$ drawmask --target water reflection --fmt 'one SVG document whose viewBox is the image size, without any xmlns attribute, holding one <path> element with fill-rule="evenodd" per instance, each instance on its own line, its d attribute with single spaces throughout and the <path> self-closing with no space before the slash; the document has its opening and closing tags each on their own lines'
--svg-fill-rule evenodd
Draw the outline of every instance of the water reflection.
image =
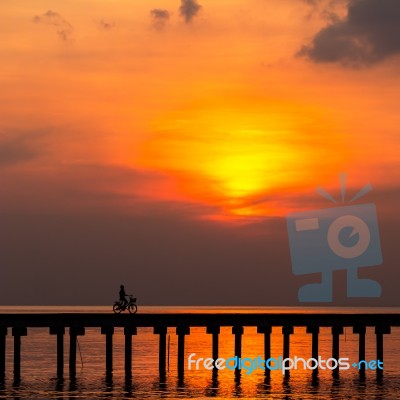
<svg viewBox="0 0 400 400">
<path fill-rule="evenodd" d="M 21 378 L 19 376 L 15 376 L 17 377 L 14 377 L 13 383 L 13 387 L 19 387 L 19 386 L 21 382 Z"/>
<path fill-rule="evenodd" d="M 206 393 L 205 393 L 207 397 L 217 397 L 219 392 L 219 384 L 218 373 L 218 369 L 214 369 L 213 371 L 212 369 L 212 377 L 206 389 Z"/>
<path fill-rule="evenodd" d="M 271 379 L 270 375 L 265 375 L 262 381 L 263 382 L 258 383 L 257 386 L 257 393 L 259 397 L 268 396 L 271 394 Z"/>
<path fill-rule="evenodd" d="M 292 391 L 290 383 L 290 375 L 285 373 L 282 383 L 283 394 L 285 395 L 284 399 L 286 400 L 290 400 L 291 399 L 290 395 L 292 394 Z"/>
<path fill-rule="evenodd" d="M 331 398 L 334 399 L 338 398 L 338 396 L 340 392 L 341 385 L 341 381 L 338 374 L 334 374 L 332 378 L 332 383 L 330 392 L 331 394 Z"/>
<path fill-rule="evenodd" d="M 387 398 L 388 398 L 388 394 L 386 392 L 384 383 L 383 376 L 382 374 L 377 374 L 376 381 L 376 393 L 375 400 L 383 400 Z"/>
<path fill-rule="evenodd" d="M 357 387 L 357 394 L 360 395 L 361 398 L 365 398 L 366 390 L 366 375 L 364 371 L 360 371 L 359 376 L 354 378 L 353 383 L 354 387 Z"/>
<path fill-rule="evenodd" d="M 152 384 L 152 387 L 155 394 L 156 392 L 159 398 L 164 398 L 168 397 L 168 389 L 167 378 L 166 373 L 159 373 L 159 378 L 154 380 Z"/>
<path fill-rule="evenodd" d="M 13 388 L 14 395 L 12 398 L 15 400 L 20 400 L 21 398 L 21 380 L 18 378 L 13 380 L 12 388 Z"/>
<path fill-rule="evenodd" d="M 242 380 L 241 370 L 236 369 L 234 372 L 234 389 L 232 393 L 232 397 L 241 397 L 243 393 L 242 394 L 241 378 Z"/>
<path fill-rule="evenodd" d="M 178 397 L 185 397 L 194 398 L 198 397 L 198 392 L 189 384 L 187 384 L 185 379 L 184 374 L 178 374 L 177 385 L 176 385 Z M 172 393 L 168 392 L 168 397 L 170 397 Z"/>
<path fill-rule="evenodd" d="M 129 398 L 133 397 L 133 392 L 132 377 L 130 374 L 126 374 L 125 376 L 124 385 L 124 398 Z"/>
<path fill-rule="evenodd" d="M 105 388 L 104 393 L 105 391 L 105 397 L 112 397 L 113 393 L 113 377 L 112 373 L 106 373 L 104 383 L 105 381 Z"/>
<path fill-rule="evenodd" d="M 177 383 L 177 387 L 178 391 L 183 391 L 184 387 L 185 389 L 184 374 L 179 374 L 178 376 Z"/>
<path fill-rule="evenodd" d="M 313 370 L 311 377 L 311 381 L 310 383 L 312 388 L 313 388 L 317 393 L 320 385 L 320 381 L 319 377 L 318 370 Z"/>
<path fill-rule="evenodd" d="M 360 370 L 359 373 L 359 381 L 362 382 L 360 383 L 365 382 L 366 378 L 366 372 L 364 370 Z"/>
<path fill-rule="evenodd" d="M 62 378 L 56 378 L 54 379 L 55 383 L 55 391 L 56 393 L 59 392 L 61 393 L 64 392 L 64 388 L 65 380 Z"/>
<path fill-rule="evenodd" d="M 399 398 L 396 393 L 400 388 L 400 381 L 392 375 L 378 376 L 371 371 L 364 373 L 342 374 L 338 378 L 327 372 L 300 374 L 293 373 L 289 376 L 274 374 L 270 376 L 262 374 L 252 376 L 240 371 L 225 371 L 212 370 L 203 375 L 187 373 L 184 377 L 175 373 L 156 375 L 149 380 L 138 374 L 131 376 L 126 376 L 122 373 L 113 375 L 103 374 L 99 379 L 89 375 L 82 375 L 75 379 L 44 379 L 34 382 L 23 379 L 22 383 L 11 378 L 0 384 L 0 398 L 20 399 L 43 398 L 73 399 L 80 398 L 115 398 L 119 399 L 144 398 L 198 398 L 207 397 L 219 399 L 234 398 L 251 398 L 308 399 L 320 398 L 325 400 L 345 398 L 350 392 L 353 400 L 363 399 L 382 400 Z"/>
<path fill-rule="evenodd" d="M 71 378 L 69 384 L 69 390 L 68 390 L 70 398 L 69 396 L 69 400 L 76 399 L 75 391 L 76 392 L 78 392 L 78 383 L 76 378 Z"/>
</svg>

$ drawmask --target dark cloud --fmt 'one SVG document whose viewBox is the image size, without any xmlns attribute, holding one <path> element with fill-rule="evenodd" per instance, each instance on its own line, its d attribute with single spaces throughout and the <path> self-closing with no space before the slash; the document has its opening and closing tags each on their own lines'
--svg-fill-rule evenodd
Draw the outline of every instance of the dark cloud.
<svg viewBox="0 0 400 400">
<path fill-rule="evenodd" d="M 168 10 L 164 9 L 154 9 L 150 11 L 151 14 L 154 18 L 164 20 L 168 20 L 170 16 L 170 14 Z"/>
<path fill-rule="evenodd" d="M 180 14 L 184 19 L 186 23 L 190 23 L 193 19 L 200 11 L 202 7 L 196 0 L 181 0 L 181 5 L 179 9 Z"/>
<path fill-rule="evenodd" d="M 8 189 L 0 195 L 0 211 L 13 212 L 17 210 L 27 212 L 40 212 L 52 210 L 57 213 L 67 205 L 69 210 L 82 210 L 86 212 L 108 208 L 134 211 L 138 209 L 143 210 L 144 206 L 148 212 L 153 212 L 151 201 L 144 201 L 140 189 L 145 185 L 151 186 L 163 183 L 165 178 L 161 175 L 139 171 L 129 168 L 120 167 L 111 165 L 58 162 L 42 156 L 40 168 L 30 168 L 0 169 L 0 187 Z M 28 153 L 19 153 L 5 165 L 21 163 L 42 155 L 37 149 L 38 143 L 27 148 Z M 29 204 L 25 201 L 29 198 Z M 45 153 L 48 157 L 50 152 Z"/>
<path fill-rule="evenodd" d="M 331 23 L 335 23 L 339 21 L 340 18 L 338 14 L 338 8 L 348 7 L 347 6 L 350 0 L 302 0 L 309 6 L 310 10 L 306 17 L 309 18 L 313 17 L 315 15 Z"/>
<path fill-rule="evenodd" d="M 21 133 L 5 134 L 0 132 L 0 167 L 8 166 L 30 161 L 34 159 L 39 156 L 39 152 L 33 142 L 35 142 L 38 136 L 37 134 L 29 135 Z"/>
<path fill-rule="evenodd" d="M 48 10 L 47 12 L 39 16 L 37 14 L 32 20 L 36 23 L 42 23 L 50 25 L 55 27 L 58 35 L 60 39 L 66 41 L 70 40 L 73 32 L 73 28 L 71 24 L 66 20 L 58 13 L 51 10 Z"/>
<path fill-rule="evenodd" d="M 102 19 L 98 23 L 99 28 L 103 30 L 110 30 L 114 28 L 115 28 L 116 25 L 115 22 Z"/>
<path fill-rule="evenodd" d="M 337 19 L 316 34 L 310 45 L 303 47 L 298 54 L 307 57 L 316 62 L 338 62 L 352 66 L 367 65 L 382 61 L 391 56 L 400 54 L 400 0 L 354 0 L 349 3 L 347 16 L 343 19 Z"/>
<path fill-rule="evenodd" d="M 153 24 L 156 29 L 161 29 L 165 27 L 165 25 L 169 19 L 170 18 L 170 14 L 168 10 L 164 9 L 152 9 L 150 12 L 151 15 L 153 20 Z"/>
<path fill-rule="evenodd" d="M 0 231 L 2 270 L 0 285 L 0 300 L 2 304 L 103 304 L 111 304 L 121 282 L 137 295 L 141 304 L 176 305 L 297 305 L 297 290 L 301 285 L 320 281 L 319 274 L 294 276 L 291 269 L 285 218 L 265 218 L 253 224 L 226 225 L 188 219 L 181 202 L 175 209 L 168 208 L 157 214 L 147 213 L 131 215 L 118 213 L 109 209 L 102 212 L 80 214 L 44 212 L 27 214 L 26 210 L 18 213 L 0 213 Z M 399 213 L 387 217 L 379 215 L 384 261 L 382 266 L 359 269 L 360 277 L 379 280 L 384 290 L 381 299 L 345 299 L 346 279 L 342 272 L 334 273 L 335 305 L 399 305 L 398 287 L 398 246 L 395 238 Z M 378 211 L 388 206 L 396 210 L 400 193 L 377 193 Z M 17 291 L 25 293 L 24 297 L 16 295 Z"/>
</svg>

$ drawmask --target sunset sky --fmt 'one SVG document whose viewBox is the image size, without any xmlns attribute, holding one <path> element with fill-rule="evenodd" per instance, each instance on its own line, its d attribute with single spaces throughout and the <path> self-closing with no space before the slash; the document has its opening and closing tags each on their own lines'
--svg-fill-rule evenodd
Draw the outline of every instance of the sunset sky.
<svg viewBox="0 0 400 400">
<path fill-rule="evenodd" d="M 398 236 L 400 188 L 400 72 L 400 2 L 393 0 L 92 0 L 53 1 L 47 0 L 16 0 L 0 3 L 0 266 L 0 303 L 62 304 L 81 303 L 104 304 L 111 302 L 121 282 L 149 304 L 262 304 L 295 302 L 299 278 L 292 276 L 284 215 L 290 212 L 332 206 L 314 191 L 320 185 L 339 199 L 338 174 L 347 172 L 349 197 L 369 182 L 375 189 L 364 201 L 375 202 L 379 213 L 384 263 L 374 276 L 388 283 L 382 300 L 392 305 L 397 288 L 391 282 L 400 264 L 395 241 Z M 276 290 L 278 297 L 262 296 L 259 291 Z M 210 298 L 204 300 L 202 292 L 209 285 Z M 239 299 L 232 292 L 243 291 L 248 297 Z M 285 298 L 281 289 L 286 283 L 290 288 Z M 25 298 L 15 298 L 15 292 L 27 293 Z"/>
</svg>

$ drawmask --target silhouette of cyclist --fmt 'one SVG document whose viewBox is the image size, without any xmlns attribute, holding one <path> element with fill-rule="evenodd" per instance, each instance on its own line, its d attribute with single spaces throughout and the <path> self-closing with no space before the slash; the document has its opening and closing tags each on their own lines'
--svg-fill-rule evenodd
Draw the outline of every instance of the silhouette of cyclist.
<svg viewBox="0 0 400 400">
<path fill-rule="evenodd" d="M 119 298 L 119 299 L 122 303 L 122 304 L 125 309 L 128 303 L 126 297 L 127 296 L 125 292 L 124 285 L 120 285 Z"/>
</svg>

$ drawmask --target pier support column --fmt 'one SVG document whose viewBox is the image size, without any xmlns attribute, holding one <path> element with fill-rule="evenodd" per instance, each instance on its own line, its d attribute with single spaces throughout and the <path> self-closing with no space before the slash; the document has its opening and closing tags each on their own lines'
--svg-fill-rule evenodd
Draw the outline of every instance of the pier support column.
<svg viewBox="0 0 400 400">
<path fill-rule="evenodd" d="M 137 327 L 125 327 L 124 329 L 125 345 L 125 359 L 124 363 L 125 369 L 125 376 L 129 378 L 131 377 L 132 373 L 132 337 L 133 335 L 137 335 Z"/>
<path fill-rule="evenodd" d="M 378 375 L 382 375 L 383 373 L 383 360 L 384 356 L 383 343 L 383 335 L 386 334 L 390 334 L 391 332 L 391 327 L 389 326 L 376 326 L 375 328 L 376 340 L 376 358 L 378 362 L 378 365 L 382 365 L 381 369 L 378 367 L 376 371 Z"/>
<path fill-rule="evenodd" d="M 14 338 L 14 380 L 19 382 L 20 378 L 21 356 L 21 336 L 26 336 L 27 334 L 27 328 L 25 327 L 16 327 L 12 328 L 12 334 Z"/>
<path fill-rule="evenodd" d="M 101 334 L 106 336 L 106 373 L 107 375 L 111 375 L 113 370 L 113 341 L 114 327 L 102 327 L 101 330 Z"/>
<path fill-rule="evenodd" d="M 191 334 L 190 333 L 190 327 L 186 326 L 178 326 L 176 329 L 176 333 L 178 336 L 178 375 L 182 376 L 184 374 L 185 356 L 185 335 Z"/>
<path fill-rule="evenodd" d="M 244 331 L 243 326 L 233 326 L 232 329 L 232 334 L 236 335 L 235 336 L 234 349 L 234 355 L 238 357 L 239 358 L 241 358 L 242 354 L 242 336 Z"/>
<path fill-rule="evenodd" d="M 64 374 L 64 340 L 65 328 L 63 327 L 50 327 L 50 335 L 56 335 L 57 345 L 57 377 L 58 379 L 62 379 Z"/>
<path fill-rule="evenodd" d="M 340 349 L 339 342 L 339 335 L 342 334 L 343 334 L 344 330 L 342 326 L 333 326 L 331 330 L 332 334 L 332 358 L 336 359 L 337 361 L 339 358 L 339 347 Z"/>
<path fill-rule="evenodd" d="M 312 358 L 318 360 L 319 353 L 318 348 L 319 327 L 320 326 L 308 326 L 306 330 L 307 333 L 312 335 Z M 317 372 L 318 370 L 318 368 L 317 368 L 313 370 L 313 372 Z"/>
<path fill-rule="evenodd" d="M 71 379 L 75 379 L 76 375 L 76 354 L 77 340 L 77 336 L 83 336 L 85 333 L 85 328 L 83 327 L 70 327 L 69 331 L 70 339 L 69 360 L 69 374 Z"/>
<path fill-rule="evenodd" d="M 159 336 L 159 371 L 160 375 L 164 375 L 166 372 L 166 345 L 167 331 L 167 327 L 165 326 L 157 326 L 159 327 L 154 327 L 154 334 L 158 334 Z"/>
<path fill-rule="evenodd" d="M 212 336 L 212 357 L 214 361 L 214 370 L 215 368 L 215 362 L 219 357 L 219 341 L 220 327 L 218 326 L 208 326 L 207 329 L 207 334 L 211 334 Z"/>
<path fill-rule="evenodd" d="M 366 327 L 364 326 L 354 326 L 353 329 L 353 333 L 355 333 L 359 335 L 359 362 L 361 361 L 365 361 L 365 345 Z M 360 373 L 365 372 L 365 363 L 360 363 L 359 365 L 359 369 Z"/>
<path fill-rule="evenodd" d="M 339 335 L 343 334 L 343 330 L 344 331 L 342 326 L 334 326 L 331 328 L 332 336 L 332 358 L 336 360 L 338 360 L 340 356 L 339 355 L 340 342 Z M 335 375 L 338 375 L 339 371 L 339 367 L 337 367 L 331 372 Z"/>
<path fill-rule="evenodd" d="M 266 361 L 271 358 L 271 339 L 272 327 L 270 326 L 258 326 L 257 329 L 257 333 L 261 333 L 264 334 L 264 360 Z M 271 370 L 270 369 L 266 367 L 265 370 L 265 374 L 268 378 L 270 375 Z"/>
<path fill-rule="evenodd" d="M 132 375 L 132 335 L 137 333 L 137 332 L 136 328 L 129 328 L 125 327 L 124 330 L 125 351 L 124 358 L 124 364 L 125 376 L 127 377 L 131 377 Z"/>
<path fill-rule="evenodd" d="M 289 358 L 290 352 L 290 335 L 293 334 L 294 330 L 293 326 L 284 326 L 282 327 L 283 341 L 283 359 L 288 358 Z M 285 370 L 285 376 L 289 376 L 289 370 Z"/>
<path fill-rule="evenodd" d="M 283 358 L 289 358 L 290 350 L 290 335 L 293 334 L 294 330 L 293 326 L 284 326 L 282 327 L 283 341 Z"/>
<path fill-rule="evenodd" d="M 6 347 L 6 343 L 7 327 L 0 327 L 0 382 L 4 381 L 5 377 L 5 367 Z"/>
</svg>

